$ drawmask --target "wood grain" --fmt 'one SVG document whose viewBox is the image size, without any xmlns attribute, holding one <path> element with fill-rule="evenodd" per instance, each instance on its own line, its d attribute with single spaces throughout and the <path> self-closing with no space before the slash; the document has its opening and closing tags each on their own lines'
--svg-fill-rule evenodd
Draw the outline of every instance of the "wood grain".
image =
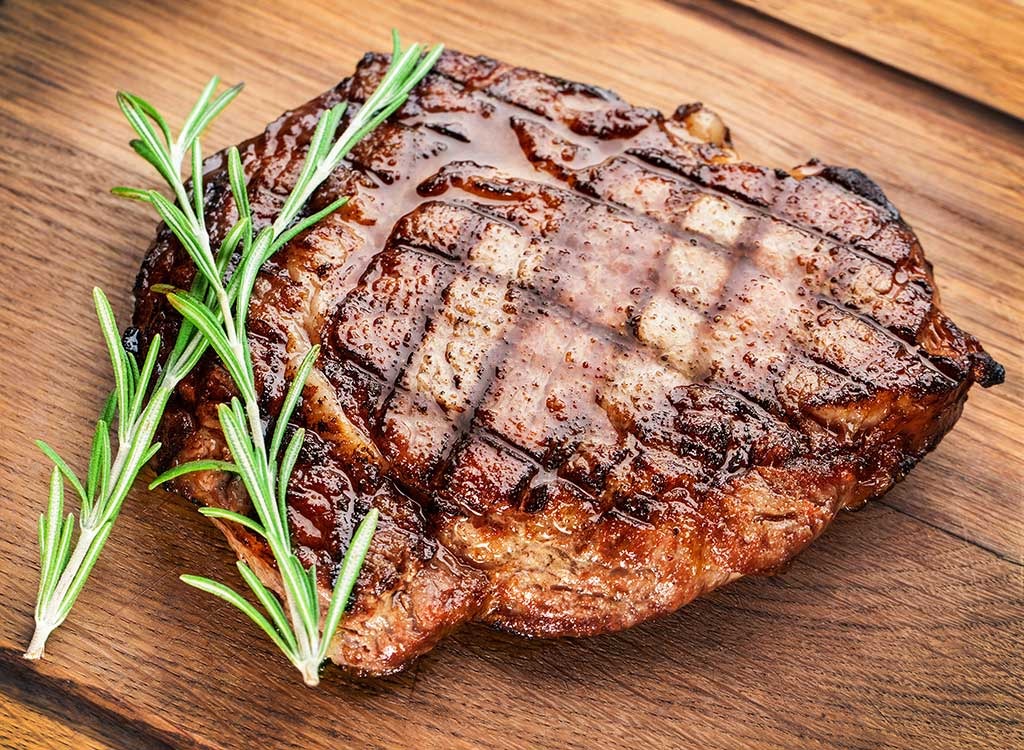
<svg viewBox="0 0 1024 750">
<path fill-rule="evenodd" d="M 76 733 L 116 747 L 320 747 L 515 748 L 526 747 L 1007 748 L 1023 744 L 1024 608 L 1024 447 L 1022 371 L 1024 126 L 1011 119 L 752 12 L 716 3 L 611 2 L 586 7 L 565 1 L 350 4 L 290 1 L 261 6 L 234 0 L 39 4 L 18 0 L 0 5 L 0 256 L 6 276 L 0 298 L 0 540 L 0 691 L 33 747 L 55 747 Z M 112 184 L 154 184 L 126 144 L 129 134 L 112 101 L 117 86 L 143 93 L 179 120 L 209 73 L 249 85 L 208 135 L 208 151 L 235 142 L 347 74 L 365 48 L 382 48 L 393 24 L 409 38 L 433 40 L 615 89 L 634 102 L 669 109 L 683 101 L 704 100 L 726 117 L 742 156 L 787 167 L 811 156 L 863 169 L 880 182 L 916 229 L 935 267 L 947 310 L 1009 368 L 1006 386 L 973 393 L 958 427 L 902 485 L 863 512 L 846 515 L 782 577 L 739 582 L 667 618 L 616 636 L 561 642 L 526 641 L 475 627 L 460 632 L 410 671 L 384 680 L 354 680 L 330 670 L 319 690 L 310 691 L 243 617 L 177 582 L 180 572 L 198 572 L 237 582 L 230 555 L 218 533 L 174 496 L 136 489 L 70 621 L 52 638 L 47 661 L 28 666 L 18 658 L 30 632 L 35 579 L 34 514 L 44 501 L 46 470 L 30 443 L 42 436 L 80 467 L 109 376 L 90 311 L 89 286 L 102 284 L 125 321 L 131 283 L 154 224 L 145 207 L 117 202 L 106 191 Z"/>
<path fill-rule="evenodd" d="M 928 0 L 841 0 L 837 2 L 821 2 L 817 0 L 736 0 L 742 3 L 841 45 L 1017 116 L 1024 116 L 1024 5 L 1014 0 Z"/>
<path fill-rule="evenodd" d="M 30 750 L 41 747 L 49 747 L 70 750 L 102 750 L 110 746 L 101 743 L 56 719 L 37 712 L 0 694 L 0 746 L 9 750 Z"/>
<path fill-rule="evenodd" d="M 102 748 L 146 748 L 154 750 L 168 750 L 175 746 L 160 740 L 146 722 L 134 720 L 121 711 L 104 709 L 92 696 L 80 696 L 74 692 L 69 681 L 47 678 L 14 653 L 2 652 L 0 674 L 0 748 L 34 750 L 41 748 L 56 748 L 72 750 L 90 750 Z"/>
</svg>

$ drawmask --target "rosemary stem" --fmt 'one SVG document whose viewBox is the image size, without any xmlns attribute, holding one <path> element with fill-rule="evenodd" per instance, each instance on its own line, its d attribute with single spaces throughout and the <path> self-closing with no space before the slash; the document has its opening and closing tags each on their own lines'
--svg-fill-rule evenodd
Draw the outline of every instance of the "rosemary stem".
<svg viewBox="0 0 1024 750">
<path fill-rule="evenodd" d="M 158 387 L 172 393 L 186 373 L 178 371 L 183 363 L 187 363 L 190 358 L 199 346 L 203 345 L 203 341 L 201 337 L 197 336 L 193 336 L 179 355 L 175 360 L 167 362 Z"/>
<path fill-rule="evenodd" d="M 319 674 L 320 662 L 314 657 L 305 659 L 296 665 L 302 675 L 305 684 L 310 687 L 316 687 L 319 683 Z"/>
<path fill-rule="evenodd" d="M 57 627 L 54 625 L 47 627 L 37 621 L 36 627 L 27 650 L 23 655 L 23 658 L 29 660 L 39 660 L 45 656 L 45 645 L 50 633 Z"/>
<path fill-rule="evenodd" d="M 119 444 L 117 453 L 111 467 L 111 487 L 116 487 L 120 479 L 130 452 L 131 440 Z M 104 521 L 108 510 L 109 496 L 94 506 L 94 518 L 90 519 L 87 524 L 85 517 L 81 521 L 83 532 L 87 529 L 98 530 Z M 134 429 L 132 435 L 134 439 Z"/>
<path fill-rule="evenodd" d="M 229 333 L 229 342 L 234 353 L 239 357 L 244 356 L 240 342 L 234 334 L 234 319 L 231 310 L 231 305 L 226 291 L 222 284 L 216 284 L 216 294 L 222 317 L 224 327 Z"/>
<path fill-rule="evenodd" d="M 267 459 L 262 420 L 259 411 L 258 405 L 254 399 L 247 398 L 245 402 L 245 407 L 254 443 L 262 456 Z"/>
<path fill-rule="evenodd" d="M 36 627 L 28 649 L 24 654 L 24 658 L 32 660 L 41 658 L 44 654 L 45 644 L 50 633 L 64 621 L 60 614 L 61 606 L 101 527 L 87 528 L 83 527 L 64 571 L 52 593 L 36 616 Z"/>
<path fill-rule="evenodd" d="M 171 187 L 179 204 L 186 216 L 190 219 L 197 237 L 202 241 L 205 237 L 208 250 L 209 244 L 208 236 L 204 227 L 200 227 L 199 223 L 191 209 L 187 194 L 182 183 L 178 181 L 179 182 Z M 180 172 L 180 164 L 176 167 L 176 171 Z"/>
<path fill-rule="evenodd" d="M 319 661 L 311 665 L 310 661 L 315 661 L 315 653 L 302 619 L 294 600 L 293 592 L 285 585 L 286 598 L 293 630 L 296 636 L 297 650 L 297 657 L 295 664 L 302 674 L 305 683 L 309 686 L 316 686 L 319 681 Z M 283 556 L 277 559 L 285 559 Z"/>
<path fill-rule="evenodd" d="M 262 457 L 267 458 L 264 435 L 263 424 L 255 394 L 255 384 L 249 367 L 247 382 L 236 384 L 241 391 L 252 438 Z M 217 287 L 217 297 L 222 300 L 221 305 L 224 318 L 224 328 L 227 333 L 229 345 L 238 360 L 243 362 L 247 359 L 242 340 L 235 334 L 235 324 L 231 312 L 227 294 L 221 285 Z"/>
<path fill-rule="evenodd" d="M 148 404 L 130 430 L 128 439 L 123 445 L 119 445 L 119 454 L 120 462 L 114 462 L 118 472 L 111 471 L 111 490 L 103 504 L 104 510 L 102 522 L 114 521 L 124 500 L 144 462 L 142 458 L 150 448 L 164 410 L 173 392 L 173 386 L 162 385 L 152 393 Z M 120 456 L 125 445 L 127 449 L 123 458 Z"/>
</svg>

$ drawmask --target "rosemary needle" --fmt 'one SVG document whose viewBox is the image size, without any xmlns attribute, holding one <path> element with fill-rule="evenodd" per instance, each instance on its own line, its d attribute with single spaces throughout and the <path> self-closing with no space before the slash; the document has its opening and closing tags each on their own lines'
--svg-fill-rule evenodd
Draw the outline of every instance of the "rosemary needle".
<svg viewBox="0 0 1024 750">
<path fill-rule="evenodd" d="M 232 377 L 241 397 L 219 407 L 219 420 L 233 458 L 231 462 L 203 460 L 180 465 L 157 477 L 151 488 L 191 471 L 216 469 L 240 474 L 256 511 L 256 520 L 222 508 L 202 508 L 204 516 L 236 522 L 265 537 L 282 578 L 283 596 L 280 601 L 242 560 L 237 563 L 240 573 L 262 607 L 262 612 L 225 584 L 186 574 L 181 580 L 227 601 L 249 616 L 299 669 L 307 685 L 317 685 L 320 665 L 324 662 L 374 533 L 379 513 L 373 508 L 356 529 L 339 569 L 327 610 L 321 613 L 315 565 L 305 569 L 293 551 L 285 501 L 290 476 L 305 436 L 301 427 L 285 442 L 286 429 L 319 351 L 313 346 L 298 367 L 268 441 L 258 404 L 246 326 L 249 302 L 259 268 L 284 243 L 345 203 L 341 198 L 314 215 L 296 219 L 309 198 L 359 141 L 401 107 L 410 92 L 434 65 L 443 48 L 436 46 L 428 51 L 417 43 L 404 50 L 393 32 L 393 56 L 385 77 L 336 138 L 346 104 L 333 107 L 318 121 L 298 180 L 272 225 L 255 234 L 238 149 L 229 149 L 227 162 L 231 188 L 240 219 L 214 254 L 203 216 L 201 154 L 197 136 L 238 91 L 237 86 L 211 101 L 218 79 L 210 82 L 175 142 L 164 119 L 147 101 L 121 93 L 117 101 L 139 138 L 131 144 L 160 173 L 174 193 L 176 204 L 154 191 L 118 188 L 115 193 L 152 204 L 195 263 L 198 273 L 192 290 L 165 290 L 169 301 L 185 319 L 157 386 L 145 399 L 160 342 L 155 339 L 141 369 L 118 343 L 112 314 L 101 291 L 96 290 L 97 308 L 115 372 L 115 391 L 98 423 L 86 489 L 54 451 L 44 448 L 55 464 L 48 508 L 40 520 L 41 580 L 36 614 L 37 631 L 26 657 L 40 656 L 47 634 L 65 618 L 106 539 L 120 506 L 138 471 L 160 447 L 151 442 L 169 394 L 210 346 Z M 70 555 L 73 517 L 62 519 L 63 489 L 61 473 L 82 497 L 81 534 Z M 194 200 L 190 201 L 179 173 L 184 155 L 191 155 Z M 118 458 L 110 465 L 109 429 L 115 405 L 118 409 Z M 241 249 L 235 272 L 225 281 L 227 262 Z"/>
</svg>

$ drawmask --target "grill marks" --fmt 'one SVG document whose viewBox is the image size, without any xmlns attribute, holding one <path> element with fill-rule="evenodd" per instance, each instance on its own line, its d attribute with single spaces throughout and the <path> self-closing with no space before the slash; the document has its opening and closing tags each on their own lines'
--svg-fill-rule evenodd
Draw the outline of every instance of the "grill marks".
<svg viewBox="0 0 1024 750">
<path fill-rule="evenodd" d="M 404 248 L 389 248 L 374 258 L 354 290 L 345 299 L 339 308 L 331 328 L 333 344 L 362 366 L 388 382 L 393 382 L 411 346 L 415 344 L 431 307 L 451 278 L 453 272 L 451 265 L 430 255 Z"/>
<path fill-rule="evenodd" d="M 694 181 L 724 190 L 730 198 L 714 196 L 623 161 L 590 169 L 583 185 L 588 192 L 598 192 L 609 185 L 612 199 L 732 250 L 732 256 L 710 253 L 688 258 L 679 266 L 711 277 L 710 287 L 731 273 L 729 288 L 718 286 L 720 305 L 732 305 L 743 319 L 724 318 L 726 325 L 768 333 L 761 343 L 780 347 L 776 354 L 782 358 L 795 340 L 797 360 L 809 357 L 842 371 L 841 364 L 823 354 L 820 337 L 809 343 L 804 330 L 816 328 L 818 301 L 854 310 L 914 346 L 920 329 L 933 311 L 930 297 L 923 286 L 924 272 L 893 267 L 880 259 L 887 256 L 907 265 L 917 261 L 908 243 L 905 255 L 895 256 L 892 242 L 882 243 L 883 253 L 868 253 L 874 246 L 862 237 L 880 234 L 878 215 L 855 196 L 836 201 L 836 186 L 809 176 L 789 192 L 764 186 L 795 179 L 748 165 L 714 165 L 685 170 L 675 161 L 670 163 Z M 871 334 L 853 321 L 833 328 L 840 339 L 833 348 L 880 342 L 888 336 Z M 725 372 L 726 360 L 711 353 L 710 374 Z M 930 369 L 926 362 L 907 365 L 907 375 L 914 377 Z M 750 311 L 768 308 L 783 313 L 751 320 Z M 771 404 L 764 395 L 725 381 L 762 403 Z M 723 319 L 715 315 L 711 333 L 717 339 L 716 330 Z M 698 302 L 708 302 L 699 285 L 695 287 Z M 767 340 L 782 329 L 782 342 Z M 810 201 L 812 209 L 789 207 Z M 628 178 L 641 185 L 630 192 Z M 818 184 L 804 190 L 803 184 L 816 180 Z M 782 221 L 765 212 L 772 208 Z M 891 343 L 883 342 L 885 352 L 892 350 Z M 764 371 L 775 375 L 777 365 Z M 856 243 L 846 247 L 835 240 Z M 787 322 L 799 324 L 785 330 Z M 910 358 L 916 359 L 916 345 Z"/>
<path fill-rule="evenodd" d="M 396 468 L 396 474 L 423 497 L 434 489 L 432 479 L 460 436 L 473 421 L 473 412 L 492 377 L 493 361 L 504 347 L 505 335 L 512 327 L 517 311 L 515 295 L 502 284 L 469 272 L 461 274 L 445 291 L 443 305 L 431 322 L 420 346 L 414 354 L 388 404 L 381 431 L 382 450 Z"/>
<path fill-rule="evenodd" d="M 634 156 L 680 173 L 697 184 L 723 191 L 758 207 L 772 208 L 777 216 L 848 243 L 860 243 L 860 249 L 877 250 L 878 255 L 911 265 L 911 269 L 894 274 L 880 266 L 848 258 L 848 251 L 834 244 L 817 248 L 819 255 L 826 253 L 835 260 L 830 264 L 808 261 L 813 267 L 811 291 L 834 296 L 839 302 L 876 317 L 882 325 L 911 339 L 918 333 L 931 307 L 926 293 L 911 283 L 925 278 L 912 244 L 890 223 L 898 217 L 890 206 L 872 203 L 815 174 L 811 166 L 803 170 L 808 176 L 799 181 L 774 171 L 745 164 L 709 164 L 690 159 L 691 153 L 648 147 L 629 149 Z M 446 79 L 432 77 L 424 107 L 419 98 L 408 107 L 412 112 L 427 111 L 455 99 L 463 111 L 485 112 L 487 118 L 496 118 L 494 105 L 479 98 L 479 94 L 549 118 L 583 135 L 608 134 L 608 122 L 628 123 L 618 136 L 635 135 L 655 121 L 649 110 L 623 115 L 630 107 L 607 92 L 551 79 L 498 64 L 490 65 L 484 77 L 469 73 L 464 58 L 450 59 L 438 68 L 463 88 L 446 85 Z M 564 163 L 595 149 L 557 135 L 548 125 L 513 115 L 509 120 L 529 158 L 545 165 L 558 176 L 575 183 L 577 176 L 566 171 Z M 619 180 L 620 192 L 628 192 L 638 177 L 646 190 L 659 176 L 634 167 L 632 180 Z M 659 208 L 647 207 L 649 215 L 671 222 L 680 216 L 681 200 Z M 600 195 L 600 173 L 577 183 L 576 188 Z M 661 187 L 692 200 L 696 190 L 679 190 L 678 184 Z M 776 219 L 760 219 L 770 230 L 782 226 Z M 613 167 L 621 169 L 624 159 L 612 157 Z M 770 258 L 786 238 L 762 256 Z M 618 197 L 613 190 L 601 197 L 614 201 Z M 376 73 L 382 64 L 376 60 L 369 69 Z M 644 211 L 633 200 L 631 207 Z M 868 241 L 880 234 L 877 243 Z"/>
<path fill-rule="evenodd" d="M 615 348 L 573 317 L 552 314 L 539 296 L 528 294 L 537 259 L 550 249 L 476 210 L 431 202 L 405 218 L 394 228 L 388 249 L 375 259 L 359 284 L 340 307 L 325 338 L 331 341 L 332 372 L 346 372 L 344 361 L 354 362 L 364 376 L 372 373 L 378 381 L 372 392 L 379 393 L 394 385 L 375 424 L 359 411 L 360 401 L 352 401 L 357 417 L 372 428 L 383 453 L 405 488 L 424 498 L 437 487 L 432 482 L 458 438 L 471 430 L 523 448 L 550 468 L 562 464 L 578 445 L 583 434 L 604 423 L 608 443 L 618 439 L 596 401 L 594 381 L 598 365 L 613 356 Z M 407 275 L 415 263 L 421 283 L 391 273 L 404 257 Z M 401 310 L 402 324 L 396 331 L 394 310 Z M 579 346 L 585 339 L 593 351 Z M 452 262 L 460 254 L 460 266 Z"/>
<path fill-rule="evenodd" d="M 783 563 L 818 534 L 839 506 L 882 491 L 940 437 L 958 411 L 971 374 L 992 383 L 999 367 L 934 307 L 931 278 L 916 240 L 875 186 L 860 173 L 810 163 L 790 174 L 737 161 L 722 121 L 698 105 L 682 106 L 671 118 L 631 106 L 612 93 L 480 58 L 448 52 L 396 116 L 361 143 L 311 200 L 311 211 L 344 194 L 352 197 L 347 207 L 291 243 L 264 269 L 251 316 L 263 397 L 272 414 L 291 365 L 314 340 L 323 345 L 297 420 L 310 431 L 288 503 L 301 555 L 327 572 L 340 559 L 349 531 L 372 503 L 385 514 L 335 659 L 375 673 L 402 665 L 463 620 L 477 618 L 530 634 L 585 634 L 616 630 L 678 606 L 742 573 L 768 571 Z M 277 123 L 243 149 L 258 215 L 271 219 L 297 169 L 317 112 L 344 97 L 358 107 L 384 74 L 387 58 L 370 54 L 338 89 Z M 225 452 L 203 416 L 226 392 L 215 368 L 189 386 L 197 393 L 170 429 L 189 433 L 179 460 Z M 140 287 L 180 275 L 188 260 L 173 248 L 144 265 Z M 197 499 L 246 510 L 237 490 L 209 481 Z M 158 304 L 142 291 L 138 325 L 166 326 Z M 207 215 L 227 226 L 231 207 L 215 201 Z M 236 529 L 227 530 L 239 549 L 252 543 Z"/>
<path fill-rule="evenodd" d="M 558 325 L 539 315 L 522 329 L 521 340 L 551 341 L 557 354 L 572 359 L 575 319 L 628 336 L 631 331 L 684 376 L 730 387 L 780 416 L 799 418 L 809 400 L 826 387 L 831 400 L 859 400 L 872 393 L 879 382 L 869 365 L 849 355 L 843 347 L 883 344 L 854 318 L 818 314 L 815 295 L 835 295 L 841 302 L 872 305 L 871 310 L 905 332 L 913 328 L 902 298 L 889 305 L 878 291 L 892 270 L 849 253 L 822 234 L 850 243 L 876 235 L 884 222 L 855 196 L 844 195 L 825 181 L 784 194 L 775 183 L 793 178 L 748 165 L 710 166 L 685 148 L 666 153 L 663 142 L 630 151 L 634 157 L 669 164 L 687 180 L 671 179 L 624 156 L 607 156 L 580 179 L 577 164 L 609 152 L 606 146 L 559 135 L 556 122 L 583 136 L 608 134 L 608 123 L 625 122 L 629 136 L 638 134 L 654 122 L 649 113 L 623 114 L 624 104 L 600 91 L 567 89 L 557 81 L 502 70 L 500 64 L 470 85 L 489 99 L 432 79 L 426 98 L 407 105 L 411 112 L 427 112 L 455 99 L 460 111 L 479 113 L 499 128 L 502 111 L 490 98 L 552 119 L 549 124 L 514 115 L 507 120 L 527 158 L 536 166 L 600 202 L 595 204 L 538 183 L 516 179 L 470 162 L 445 166 L 420 192 L 439 195 L 450 184 L 479 198 L 472 209 L 501 223 L 466 218 L 458 232 L 439 237 L 437 229 L 462 211 L 441 203 L 430 203 L 434 216 L 405 219 L 392 237 L 475 267 L 520 286 L 571 314 Z M 476 416 L 452 419 L 444 399 L 404 377 L 390 398 L 383 435 L 389 459 L 415 468 L 403 480 L 422 495 L 428 493 L 445 455 L 460 434 L 462 446 L 485 445 L 474 433 L 487 430 L 599 496 L 615 466 L 636 485 L 636 472 L 622 470 L 638 457 L 602 411 L 601 374 L 575 375 L 565 362 L 547 360 L 534 349 L 515 348 L 494 370 L 496 377 Z M 608 201 L 633 208 L 661 223 L 658 230 L 612 208 Z M 778 281 L 793 276 L 793 264 L 806 272 L 799 290 Z M 432 364 L 435 377 L 441 353 L 420 356 L 419 368 Z M 607 337 L 600 340 L 603 358 L 621 356 Z M 474 385 L 491 362 L 472 361 Z M 777 205 L 786 224 L 763 214 Z M 832 326 L 828 334 L 803 332 L 821 325 Z M 458 129 L 456 139 L 473 143 L 465 129 Z M 898 310 L 903 318 L 885 319 L 887 310 Z M 707 193 L 708 188 L 725 193 L 728 199 Z M 473 457 L 482 448 L 464 447 Z M 662 476 L 648 464 L 645 473 Z M 555 372 L 566 382 L 551 383 Z"/>
<path fill-rule="evenodd" d="M 505 176 L 492 169 L 483 169 L 472 164 L 454 164 L 444 168 L 420 189 L 425 195 L 442 194 L 450 184 L 490 203 L 473 203 L 474 210 L 517 227 L 530 243 L 529 263 L 517 269 L 517 280 L 536 293 L 541 300 L 563 306 L 590 323 L 620 333 L 627 333 L 630 315 L 639 301 L 645 299 L 658 280 L 658 267 L 671 242 L 671 237 L 659 235 L 649 224 L 563 190 Z"/>
<path fill-rule="evenodd" d="M 600 406 L 608 397 L 607 370 L 634 367 L 643 358 L 629 354 L 629 307 L 601 304 L 625 295 L 603 291 L 606 265 L 617 283 L 646 296 L 651 278 L 630 278 L 635 268 L 648 269 L 667 251 L 679 253 L 678 238 L 667 235 L 651 244 L 649 230 L 603 206 L 557 190 L 527 196 L 546 207 L 529 213 L 522 210 L 520 193 L 535 186 L 522 182 L 474 180 L 473 187 L 481 196 L 512 196 L 510 212 L 500 203 L 460 206 L 431 201 L 398 222 L 385 251 L 371 265 L 359 286 L 340 308 L 331 337 L 339 356 L 352 358 L 383 381 L 376 394 L 394 383 L 376 430 L 382 452 L 405 488 L 425 498 L 438 487 L 432 483 L 452 445 L 467 431 L 485 432 L 525 451 L 548 470 L 556 470 L 585 498 L 602 494 L 608 475 L 622 462 L 642 458 Z M 382 265 L 394 266 L 393 259 L 416 255 L 417 271 L 430 273 L 418 282 L 380 284 Z M 395 374 L 411 335 L 425 324 L 425 331 L 401 376 Z M 365 356 L 366 341 L 384 343 L 384 359 Z M 463 269 L 442 292 L 438 292 L 456 271 L 443 265 L 446 258 L 461 261 Z M 586 270 L 599 272 L 585 285 L 566 286 Z M 675 475 L 708 470 L 689 465 L 671 467 Z M 649 255 L 638 261 L 629 257 L 630 243 Z M 616 268 L 615 249 L 625 250 L 628 263 Z M 402 330 L 394 332 L 394 310 L 403 311 Z M 570 237 L 569 227 L 583 228 L 581 243 Z M 668 463 L 649 462 L 648 474 Z M 366 299 L 390 295 L 367 308 Z M 518 340 L 504 352 L 511 331 Z M 360 325 L 363 320 L 374 321 L 369 331 Z M 683 258 L 675 260 L 681 270 L 687 268 Z M 622 471 L 635 483 L 637 473 Z M 606 508 L 611 494 L 598 503 Z M 518 229 L 505 221 L 527 225 Z"/>
<path fill-rule="evenodd" d="M 608 373 L 589 367 L 601 360 L 609 373 L 637 341 L 653 350 L 640 356 L 673 368 L 686 386 L 697 380 L 728 388 L 793 424 L 818 415 L 805 407 L 824 390 L 831 399 L 852 402 L 920 375 L 911 360 L 892 382 L 858 351 L 876 351 L 914 360 L 870 325 L 829 302 L 867 311 L 912 340 L 931 302 L 909 279 L 896 285 L 893 267 L 884 257 L 907 263 L 911 253 L 898 256 L 891 241 L 877 259 L 863 245 L 897 217 L 889 206 L 877 206 L 822 178 L 808 174 L 803 180 L 748 164 L 722 163 L 725 152 L 699 154 L 659 125 L 657 113 L 633 109 L 613 95 L 495 64 L 483 72 L 453 56 L 404 108 L 414 123 L 385 126 L 351 162 L 390 185 L 396 177 L 386 168 L 404 164 L 410 180 L 416 163 L 446 152 L 430 132 L 470 146 L 495 140 L 490 131 L 511 128 L 527 160 L 570 190 L 512 176 L 518 170 L 502 153 L 503 169 L 462 161 L 446 164 L 418 187 L 424 197 L 442 197 L 451 187 L 472 195 L 470 203 L 430 200 L 400 219 L 381 254 L 335 316 L 335 357 L 360 366 L 327 364 L 337 387 L 348 389 L 353 418 L 370 429 L 403 487 L 426 499 L 460 470 L 445 463 L 451 457 L 484 455 L 495 439 L 528 454 L 541 465 L 528 474 L 554 470 L 604 509 L 608 477 L 643 453 L 623 437 L 632 437 L 629 421 L 616 426 L 605 409 Z M 355 98 L 381 74 L 383 62 L 372 57 L 362 65 L 351 87 Z M 609 137 L 634 140 L 633 146 L 608 146 Z M 463 113 L 478 118 L 470 129 L 458 120 Z M 707 475 L 707 469 L 687 467 L 688 476 Z M 544 121 L 514 113 L 518 110 L 542 116 Z"/>
<path fill-rule="evenodd" d="M 560 137 L 549 126 L 513 116 L 509 120 L 530 160 L 583 193 L 625 205 L 669 225 L 701 234 L 722 246 L 735 250 L 738 236 L 763 237 L 744 249 L 762 271 L 776 278 L 793 277 L 794 267 L 786 268 L 787 254 L 805 275 L 799 288 L 792 289 L 792 296 L 807 297 L 811 303 L 822 295 L 854 310 L 912 344 L 910 353 L 917 355 L 917 335 L 935 314 L 919 250 L 911 235 L 895 223 L 899 216 L 875 187 L 869 196 L 875 203 L 847 190 L 848 178 L 839 185 L 815 174 L 830 171 L 811 165 L 802 169 L 800 182 L 781 172 L 745 164 L 711 163 L 695 158 L 687 148 L 673 152 L 648 147 L 628 149 L 631 155 L 685 175 L 689 185 L 644 168 L 624 157 L 612 157 L 588 170 L 572 169 L 568 163 L 591 150 Z M 673 300 L 655 296 L 646 317 L 640 317 L 642 340 L 668 352 L 671 363 L 694 376 L 703 377 L 724 363 L 712 353 L 702 361 L 688 352 L 701 329 L 699 321 Z M 711 278 L 690 287 L 707 314 L 709 291 L 727 297 L 716 283 L 737 267 L 736 257 L 705 253 L 677 265 L 687 273 Z M 833 384 L 844 379 L 844 368 L 822 360 L 820 340 L 808 351 L 803 343 L 793 355 L 796 371 L 787 375 L 790 381 L 800 379 L 802 369 L 809 366 L 818 381 L 824 377 Z M 804 326 L 814 317 L 804 298 L 790 300 L 790 307 L 801 307 Z M 862 398 L 865 389 L 847 380 L 845 399 Z M 742 387 L 741 391 L 769 407 L 776 400 Z M 867 332 L 851 338 L 850 325 L 844 327 L 845 344 L 872 338 Z M 556 108 L 543 112 L 570 125 L 574 120 Z M 706 188 L 722 191 L 734 200 L 724 201 L 706 195 Z M 658 324 L 673 319 L 675 330 Z M 516 99 L 503 95 L 502 101 L 516 103 Z M 861 175 L 861 186 L 872 184 Z M 684 289 L 675 286 L 675 298 Z"/>
<path fill-rule="evenodd" d="M 509 443 L 519 447 L 549 469 L 562 468 L 576 453 L 585 437 L 589 443 L 614 447 L 618 442 L 618 435 L 597 402 L 597 393 L 605 368 L 614 355 L 615 347 L 574 319 L 537 309 L 530 320 L 524 322 L 519 340 L 497 368 L 497 376 L 485 395 L 478 412 L 478 423 Z M 601 482 L 585 472 L 577 472 L 577 478 L 597 489 Z"/>
</svg>

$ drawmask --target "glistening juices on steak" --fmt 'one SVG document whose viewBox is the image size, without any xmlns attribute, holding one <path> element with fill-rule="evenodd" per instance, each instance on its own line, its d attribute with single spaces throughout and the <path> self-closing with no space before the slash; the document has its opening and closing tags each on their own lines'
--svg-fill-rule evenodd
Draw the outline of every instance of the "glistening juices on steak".
<svg viewBox="0 0 1024 750">
<path fill-rule="evenodd" d="M 937 306 L 934 281 L 916 237 L 876 184 L 860 172 L 813 162 L 788 172 L 741 162 L 720 119 L 701 105 L 682 106 L 670 117 L 628 104 L 610 92 L 482 58 L 448 52 L 397 114 L 365 140 L 313 197 L 310 212 L 348 195 L 347 206 L 289 244 L 263 269 L 250 314 L 250 335 L 263 404 L 273 414 L 298 361 L 314 342 L 323 347 L 295 420 L 308 430 L 288 498 L 299 554 L 329 584 L 353 527 L 372 504 L 383 514 L 332 659 L 357 672 L 378 674 L 400 669 L 458 625 L 473 619 L 531 636 L 587 635 L 619 630 L 684 605 L 698 595 L 741 576 L 775 571 L 820 534 L 838 511 L 883 493 L 939 441 L 957 420 L 971 385 L 1000 383 L 1003 370 Z M 311 129 L 323 110 L 346 98 L 356 106 L 379 81 L 387 58 L 371 54 L 338 86 L 273 123 L 241 148 L 256 222 L 271 221 L 298 170 Z M 177 395 L 163 423 L 164 463 L 225 455 L 213 407 L 230 395 L 229 378 L 211 356 Z M 190 277 L 190 260 L 165 230 L 157 238 L 138 277 L 135 322 L 145 336 L 171 333 L 178 320 L 152 285 Z M 178 480 L 177 489 L 198 502 L 248 512 L 245 492 L 231 475 L 194 474 Z M 233 221 L 227 176 L 213 161 L 207 207 L 217 242 Z M 236 524 L 227 530 L 235 548 L 267 582 L 276 575 L 263 542 Z"/>
</svg>

